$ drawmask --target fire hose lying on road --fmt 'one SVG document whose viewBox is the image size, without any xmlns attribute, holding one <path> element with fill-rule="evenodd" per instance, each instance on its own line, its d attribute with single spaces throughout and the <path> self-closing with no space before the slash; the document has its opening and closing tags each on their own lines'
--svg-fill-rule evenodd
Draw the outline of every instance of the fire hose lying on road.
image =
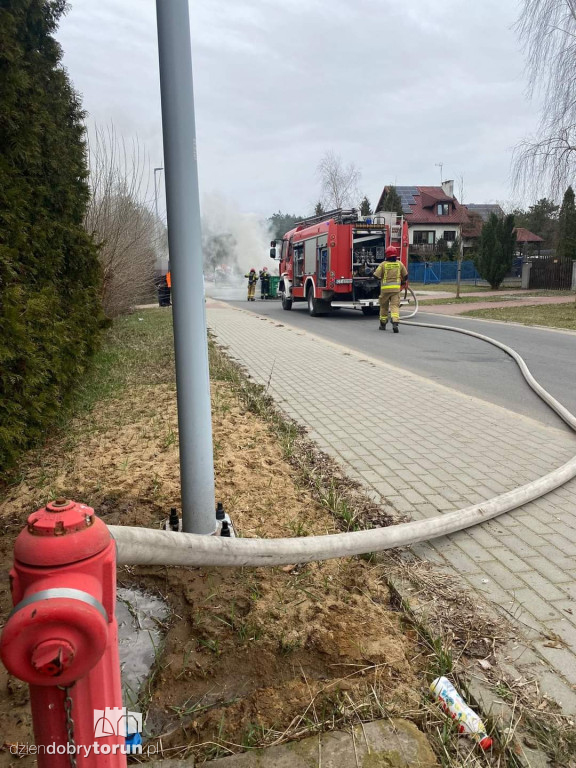
<svg viewBox="0 0 576 768">
<path fill-rule="evenodd" d="M 180 566 L 276 566 L 364 554 L 404 546 L 454 533 L 494 518 L 541 497 L 576 477 L 576 455 L 571 460 L 549 473 L 518 488 L 474 505 L 426 520 L 399 524 L 388 527 L 312 537 L 268 539 L 227 538 L 123 526 L 108 526 L 117 545 L 118 564 Z M 570 428 L 576 432 L 576 417 L 536 381 L 522 357 L 510 347 L 488 336 L 461 328 L 410 321 L 410 325 L 461 333 L 489 343 L 505 352 L 516 362 L 525 380 L 532 389 Z M 401 320 L 407 321 L 418 313 L 418 304 L 415 294 L 409 289 L 415 301 L 415 309 Z"/>
</svg>

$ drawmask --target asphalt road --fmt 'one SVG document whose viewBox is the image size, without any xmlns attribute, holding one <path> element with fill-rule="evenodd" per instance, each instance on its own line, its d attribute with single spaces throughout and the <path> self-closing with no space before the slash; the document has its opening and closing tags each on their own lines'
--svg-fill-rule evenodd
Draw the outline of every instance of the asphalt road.
<svg viewBox="0 0 576 768">
<path fill-rule="evenodd" d="M 324 317 L 310 317 L 305 303 L 293 305 L 292 311 L 283 311 L 279 301 L 257 301 L 253 303 L 232 299 L 225 292 L 219 293 L 216 289 L 214 296 L 251 311 L 271 317 L 282 323 L 307 330 L 319 336 L 418 374 L 464 393 L 472 395 L 561 429 L 569 429 L 528 387 L 513 360 L 504 353 L 480 340 L 449 332 L 402 325 L 400 334 L 378 331 L 378 317 L 365 317 L 360 312 L 342 309 Z M 434 315 L 420 311 L 415 320 L 470 329 L 492 337 L 514 348 L 523 356 L 536 379 L 568 409 L 576 414 L 576 334 L 490 322 L 469 318 Z"/>
</svg>

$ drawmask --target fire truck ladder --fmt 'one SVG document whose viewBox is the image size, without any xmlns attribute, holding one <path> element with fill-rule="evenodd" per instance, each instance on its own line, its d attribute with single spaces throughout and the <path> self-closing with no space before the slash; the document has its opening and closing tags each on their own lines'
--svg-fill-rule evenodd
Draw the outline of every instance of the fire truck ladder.
<svg viewBox="0 0 576 768">
<path fill-rule="evenodd" d="M 338 208 L 320 215 L 309 217 L 298 222 L 297 226 L 307 227 L 333 219 L 338 224 L 354 223 L 358 221 L 358 212 L 356 208 L 348 209 Z"/>
</svg>

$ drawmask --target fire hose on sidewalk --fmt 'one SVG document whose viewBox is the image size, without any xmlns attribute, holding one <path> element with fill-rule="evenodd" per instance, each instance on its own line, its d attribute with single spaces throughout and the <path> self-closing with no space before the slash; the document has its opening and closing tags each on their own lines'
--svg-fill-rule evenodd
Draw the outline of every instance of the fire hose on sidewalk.
<svg viewBox="0 0 576 768">
<path fill-rule="evenodd" d="M 180 566 L 274 566 L 357 555 L 404 546 L 454 533 L 487 521 L 541 497 L 576 477 L 576 455 L 571 460 L 549 473 L 520 487 L 477 504 L 426 520 L 400 524 L 382 528 L 312 537 L 268 539 L 227 538 L 123 526 L 110 526 L 109 530 L 117 543 L 118 564 Z M 410 325 L 465 334 L 489 343 L 505 352 L 516 362 L 525 380 L 533 391 L 576 433 L 576 417 L 570 412 L 536 381 L 522 357 L 510 347 L 490 337 L 461 328 L 411 321 Z M 413 291 L 409 289 L 415 301 L 415 309 L 401 320 L 407 321 L 418 313 L 418 302 Z"/>
</svg>

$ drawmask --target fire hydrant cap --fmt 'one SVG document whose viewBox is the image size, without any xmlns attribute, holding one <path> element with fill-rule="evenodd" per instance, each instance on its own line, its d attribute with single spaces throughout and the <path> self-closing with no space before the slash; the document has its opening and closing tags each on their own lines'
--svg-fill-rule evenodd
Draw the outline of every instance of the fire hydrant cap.
<svg viewBox="0 0 576 768">
<path fill-rule="evenodd" d="M 75 656 L 75 650 L 73 646 L 64 639 L 54 639 L 40 642 L 34 649 L 32 653 L 31 660 L 32 665 L 36 671 L 47 676 L 58 676 L 70 666 Z"/>
<path fill-rule="evenodd" d="M 26 529 L 21 532 L 16 541 L 14 553 L 16 560 L 26 564 L 39 566 L 60 565 L 78 561 L 97 554 L 109 546 L 111 539 L 107 526 L 94 514 L 94 510 L 86 505 L 64 499 L 57 499 L 29 516 Z"/>
<path fill-rule="evenodd" d="M 29 516 L 28 525 L 30 533 L 42 536 L 64 535 L 71 532 L 83 530 L 91 526 L 94 521 L 94 510 L 86 505 L 63 499 L 57 499 Z"/>
</svg>

